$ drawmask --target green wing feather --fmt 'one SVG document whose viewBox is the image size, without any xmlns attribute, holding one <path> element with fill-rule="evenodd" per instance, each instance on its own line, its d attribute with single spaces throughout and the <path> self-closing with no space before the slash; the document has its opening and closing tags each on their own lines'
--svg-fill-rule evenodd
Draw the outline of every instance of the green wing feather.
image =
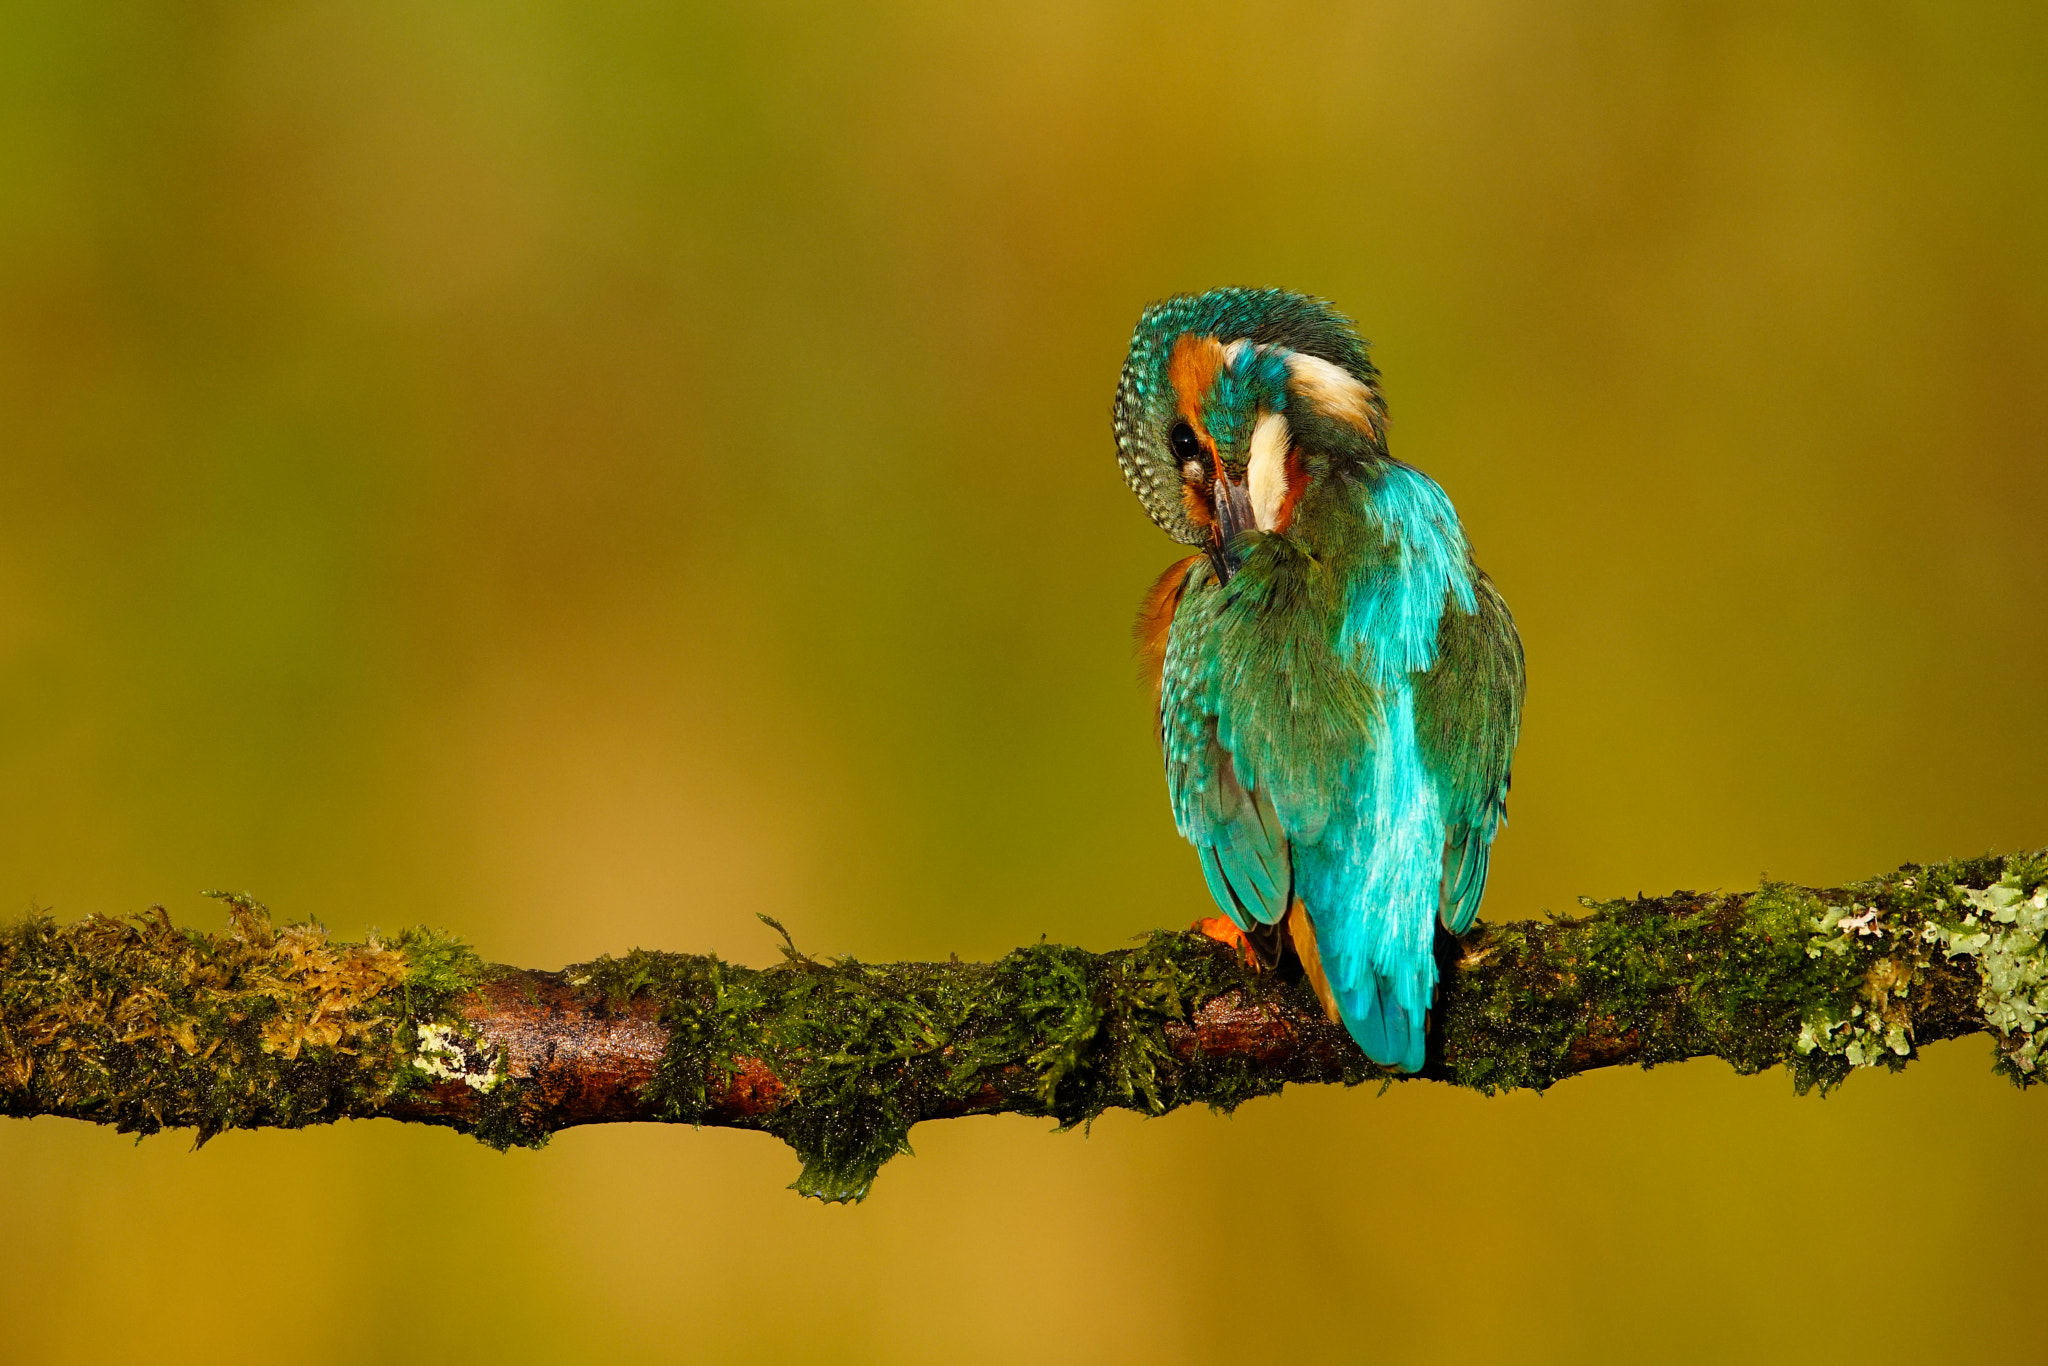
<svg viewBox="0 0 2048 1366">
<path fill-rule="evenodd" d="M 1177 828 L 1198 850 L 1203 873 L 1215 902 L 1245 931 L 1284 919 L 1294 894 L 1291 847 L 1269 783 L 1248 766 L 1248 757 L 1235 754 L 1235 738 L 1219 686 L 1219 658 L 1207 645 L 1219 596 L 1196 589 L 1180 599 L 1166 645 L 1159 682 L 1160 736 L 1166 762 L 1168 787 Z M 1206 583 L 1206 565 L 1196 560 L 1188 573 L 1190 585 Z"/>
<path fill-rule="evenodd" d="M 1452 934 L 1463 934 L 1473 922 L 1484 890 L 1491 844 L 1504 815 L 1525 690 L 1524 655 L 1506 604 L 1490 580 L 1480 573 L 1475 584 L 1476 610 L 1470 614 L 1448 609 L 1440 625 L 1437 658 L 1417 687 L 1417 738 L 1438 781 L 1447 833 L 1439 919 Z"/>
<path fill-rule="evenodd" d="M 1290 847 L 1271 798 L 1262 788 L 1247 792 L 1237 780 L 1231 760 L 1219 747 L 1211 753 L 1211 771 L 1216 779 L 1198 803 L 1203 809 L 1199 821 L 1204 836 L 1197 844 L 1202 868 L 1214 899 L 1240 927 L 1249 931 L 1257 924 L 1277 924 L 1285 915 L 1292 897 L 1293 883 Z"/>
</svg>

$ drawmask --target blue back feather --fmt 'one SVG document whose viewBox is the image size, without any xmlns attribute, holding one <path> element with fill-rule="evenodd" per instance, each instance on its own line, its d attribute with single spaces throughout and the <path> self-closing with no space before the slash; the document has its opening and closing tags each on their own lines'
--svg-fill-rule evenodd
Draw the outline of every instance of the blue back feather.
<svg viewBox="0 0 2048 1366">
<path fill-rule="evenodd" d="M 1318 676 L 1275 630 L 1275 603 L 1258 596 L 1262 579 L 1252 559 L 1228 588 L 1215 589 L 1201 564 L 1175 618 L 1162 679 L 1162 729 L 1177 826 L 1199 851 L 1216 902 L 1242 926 L 1279 921 L 1293 893 L 1305 902 L 1340 1014 L 1359 1045 L 1377 1062 L 1414 1071 L 1423 1061 L 1427 1012 L 1435 990 L 1434 922 L 1462 933 L 1478 908 L 1505 775 L 1455 774 L 1421 742 L 1417 705 L 1436 686 L 1441 624 L 1471 617 L 1479 608 L 1477 581 L 1457 518 L 1442 490 L 1418 471 L 1390 462 L 1376 480 L 1355 487 L 1359 515 L 1383 540 L 1382 553 L 1361 557 L 1336 611 L 1320 618 L 1332 660 L 1370 700 L 1332 757 L 1302 727 L 1302 717 L 1325 698 L 1303 707 L 1267 708 L 1261 687 L 1278 670 L 1295 687 Z M 1259 630 L 1250 653 L 1233 647 L 1249 637 L 1255 618 Z"/>
</svg>

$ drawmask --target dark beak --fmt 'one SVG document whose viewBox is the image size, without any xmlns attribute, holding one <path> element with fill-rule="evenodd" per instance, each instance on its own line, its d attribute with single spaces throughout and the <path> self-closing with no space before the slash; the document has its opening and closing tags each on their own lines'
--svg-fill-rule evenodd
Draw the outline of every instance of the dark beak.
<svg viewBox="0 0 2048 1366">
<path fill-rule="evenodd" d="M 1219 463 L 1212 489 L 1214 512 L 1213 542 L 1207 551 L 1219 584 L 1227 584 L 1243 555 L 1232 549 L 1233 543 L 1241 533 L 1254 527 L 1254 518 L 1247 485 L 1241 482 L 1233 483 Z"/>
</svg>

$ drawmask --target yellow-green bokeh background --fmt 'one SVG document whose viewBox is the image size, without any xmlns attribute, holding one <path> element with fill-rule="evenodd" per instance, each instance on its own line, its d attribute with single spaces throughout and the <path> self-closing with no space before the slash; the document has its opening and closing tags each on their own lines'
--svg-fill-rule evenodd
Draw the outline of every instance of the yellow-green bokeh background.
<svg viewBox="0 0 2048 1366">
<path fill-rule="evenodd" d="M 752 5 L 484 3 L 15 5 L 0 30 L 0 911 L 125 912 L 161 898 L 184 924 L 220 923 L 201 887 L 240 887 L 346 935 L 428 919 L 504 961 L 546 967 L 640 944 L 770 961 L 763 910 L 821 953 L 989 957 L 1040 936 L 1102 948 L 1202 911 L 1201 879 L 1170 825 L 1125 634 L 1137 595 L 1172 554 L 1116 477 L 1105 413 L 1129 325 L 1146 299 L 1221 283 L 1281 283 L 1335 298 L 1378 343 L 1399 453 L 1441 479 L 1523 627 L 1532 681 L 1515 794 L 1485 915 L 1571 910 L 1575 894 L 1841 880 L 1921 859 L 2048 841 L 2048 218 L 2048 19 L 2025 5 Z M 17 1361 L 1238 1361 L 2037 1360 L 2048 1100 L 1994 1082 L 1976 1039 L 1819 1101 L 1710 1061 L 1490 1101 L 1433 1087 L 1290 1093 L 1225 1117 L 1110 1115 L 1087 1138 L 1016 1117 L 925 1126 L 861 1208 L 800 1202 L 787 1152 L 759 1135 L 614 1126 L 501 1157 L 453 1134 L 381 1123 L 143 1143 L 69 1121 L 0 1121 L 0 1356 Z"/>
</svg>

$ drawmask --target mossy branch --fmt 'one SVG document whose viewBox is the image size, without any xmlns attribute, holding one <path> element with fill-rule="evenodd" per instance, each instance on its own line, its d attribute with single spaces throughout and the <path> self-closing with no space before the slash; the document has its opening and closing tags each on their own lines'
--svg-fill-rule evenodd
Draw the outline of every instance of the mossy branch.
<svg viewBox="0 0 2048 1366">
<path fill-rule="evenodd" d="M 420 929 L 358 945 L 333 943 L 316 925 L 279 926 L 249 897 L 224 895 L 231 923 L 220 935 L 177 929 L 160 907 L 125 921 L 93 916 L 66 926 L 40 915 L 0 933 L 0 1115 L 66 1115 L 140 1133 L 190 1126 L 202 1141 L 224 1130 L 382 1117 L 456 1127 L 498 1147 L 541 1145 L 553 1131 L 589 1122 L 660 1121 L 759 1129 L 788 1141 L 804 1163 L 794 1188 L 824 1200 L 859 1200 L 919 1120 L 1014 1111 L 1082 1125 L 1112 1107 L 1155 1114 L 1196 1102 L 1226 1110 L 1291 1083 L 1399 1080 L 1365 1060 L 1302 983 L 1249 972 L 1230 949 L 1197 934 L 1156 931 L 1136 947 L 1105 953 L 1038 944 L 990 964 L 827 962 L 785 946 L 783 963 L 758 971 L 705 956 L 640 951 L 552 972 L 491 966 L 449 937 Z M 1587 903 L 1584 917 L 1483 925 L 1442 947 L 1443 981 L 1424 1078 L 1482 1090 L 1541 1089 L 1589 1068 L 1721 1056 L 1745 1074 L 1784 1064 L 1797 1090 L 1828 1089 L 1859 1067 L 1901 1068 L 1928 1042 L 1983 1031 L 1995 1037 L 1995 1069 L 2023 1087 L 2037 1079 L 2039 1042 L 2048 1041 L 2048 851 L 1919 867 L 1833 890 L 1767 884 L 1756 891 Z"/>
</svg>

